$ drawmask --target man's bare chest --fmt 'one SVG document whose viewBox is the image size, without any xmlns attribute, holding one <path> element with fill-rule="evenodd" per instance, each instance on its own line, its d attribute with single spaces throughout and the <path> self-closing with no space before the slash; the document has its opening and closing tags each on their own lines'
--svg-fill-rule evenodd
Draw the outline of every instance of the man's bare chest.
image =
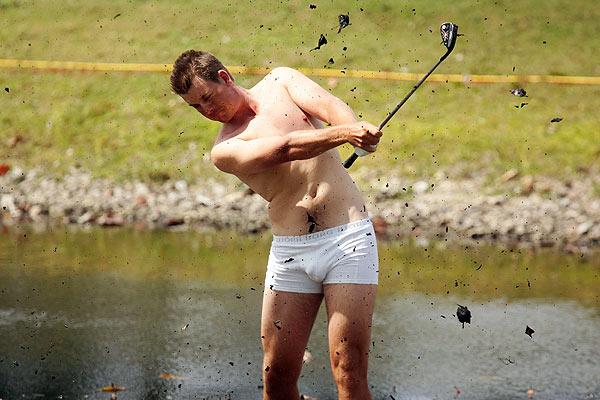
<svg viewBox="0 0 600 400">
<path fill-rule="evenodd" d="M 257 137 L 277 135 L 284 135 L 290 132 L 298 130 L 314 129 L 320 127 L 320 124 L 313 118 L 302 110 L 293 100 L 288 93 L 285 87 L 276 84 L 272 84 L 261 88 L 258 93 L 259 105 L 258 113 L 250 123 L 247 130 L 248 134 Z"/>
</svg>

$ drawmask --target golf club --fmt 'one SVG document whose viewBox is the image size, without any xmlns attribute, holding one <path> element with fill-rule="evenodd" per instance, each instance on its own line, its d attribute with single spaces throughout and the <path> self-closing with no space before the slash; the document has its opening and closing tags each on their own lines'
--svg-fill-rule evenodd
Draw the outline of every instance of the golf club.
<svg viewBox="0 0 600 400">
<path fill-rule="evenodd" d="M 458 34 L 458 26 L 450 22 L 445 22 L 440 27 L 440 31 L 443 43 L 447 49 L 447 51 L 433 67 L 412 89 L 387 117 L 385 119 L 379 126 L 380 132 L 399 109 L 430 75 L 438 66 L 442 62 L 444 61 L 454 48 Z M 370 154 L 367 151 L 357 147 L 356 146 L 354 152 L 343 164 L 344 168 L 349 168 L 358 157 Z"/>
</svg>

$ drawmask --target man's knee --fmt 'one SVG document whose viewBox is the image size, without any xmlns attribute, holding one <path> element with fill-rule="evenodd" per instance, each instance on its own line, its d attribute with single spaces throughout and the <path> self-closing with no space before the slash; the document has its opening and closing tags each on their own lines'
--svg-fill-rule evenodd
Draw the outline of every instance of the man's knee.
<svg viewBox="0 0 600 400">
<path fill-rule="evenodd" d="M 266 392 L 277 391 L 294 386 L 295 386 L 299 377 L 301 370 L 301 360 L 299 364 L 296 360 L 293 360 L 281 356 L 277 357 L 268 353 L 265 353 L 263 364 L 263 375 Z"/>
<path fill-rule="evenodd" d="M 367 383 L 368 357 L 368 350 L 360 349 L 356 347 L 344 346 L 340 346 L 332 353 L 332 368 L 336 384 L 340 387 L 351 388 L 366 385 Z"/>
</svg>

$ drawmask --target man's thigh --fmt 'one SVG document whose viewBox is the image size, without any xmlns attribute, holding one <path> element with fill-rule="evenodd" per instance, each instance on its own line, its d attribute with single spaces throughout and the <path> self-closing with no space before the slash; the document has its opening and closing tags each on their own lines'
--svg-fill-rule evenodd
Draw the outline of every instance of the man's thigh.
<svg viewBox="0 0 600 400">
<path fill-rule="evenodd" d="M 323 297 L 321 293 L 300 293 L 270 290 L 267 286 L 264 291 L 261 324 L 261 335 L 266 362 L 269 361 L 277 365 L 289 367 L 293 365 L 295 370 L 290 372 L 299 374 L 306 345 Z"/>
<path fill-rule="evenodd" d="M 377 285 L 373 284 L 326 284 L 324 288 L 324 296 L 327 308 L 328 322 L 328 333 L 329 345 L 332 367 L 335 367 L 341 358 L 347 363 L 348 361 L 355 362 L 357 367 L 366 372 L 373 314 Z"/>
</svg>

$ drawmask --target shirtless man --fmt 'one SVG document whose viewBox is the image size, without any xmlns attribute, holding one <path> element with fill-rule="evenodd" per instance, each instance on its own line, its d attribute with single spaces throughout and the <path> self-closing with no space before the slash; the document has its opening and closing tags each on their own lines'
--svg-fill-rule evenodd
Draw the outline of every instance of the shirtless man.
<svg viewBox="0 0 600 400">
<path fill-rule="evenodd" d="M 371 399 L 367 378 L 368 359 L 373 309 L 378 279 L 378 258 L 375 234 L 361 194 L 344 168 L 336 147 L 346 142 L 372 153 L 382 134 L 375 125 L 357 121 L 353 112 L 345 103 L 296 70 L 283 67 L 275 68 L 250 90 L 237 86 L 228 70 L 210 53 L 190 50 L 180 55 L 174 65 L 171 80 L 172 89 L 206 118 L 224 123 L 211 150 L 211 160 L 218 169 L 236 176 L 267 201 L 273 237 L 267 268 L 262 310 L 261 335 L 264 354 L 263 366 L 264 400 L 299 400 L 297 381 L 301 371 L 304 351 L 321 302 L 325 299 L 328 321 L 328 336 L 331 366 L 340 399 L 364 400 Z M 324 128 L 320 121 L 324 121 L 332 126 Z"/>
</svg>

